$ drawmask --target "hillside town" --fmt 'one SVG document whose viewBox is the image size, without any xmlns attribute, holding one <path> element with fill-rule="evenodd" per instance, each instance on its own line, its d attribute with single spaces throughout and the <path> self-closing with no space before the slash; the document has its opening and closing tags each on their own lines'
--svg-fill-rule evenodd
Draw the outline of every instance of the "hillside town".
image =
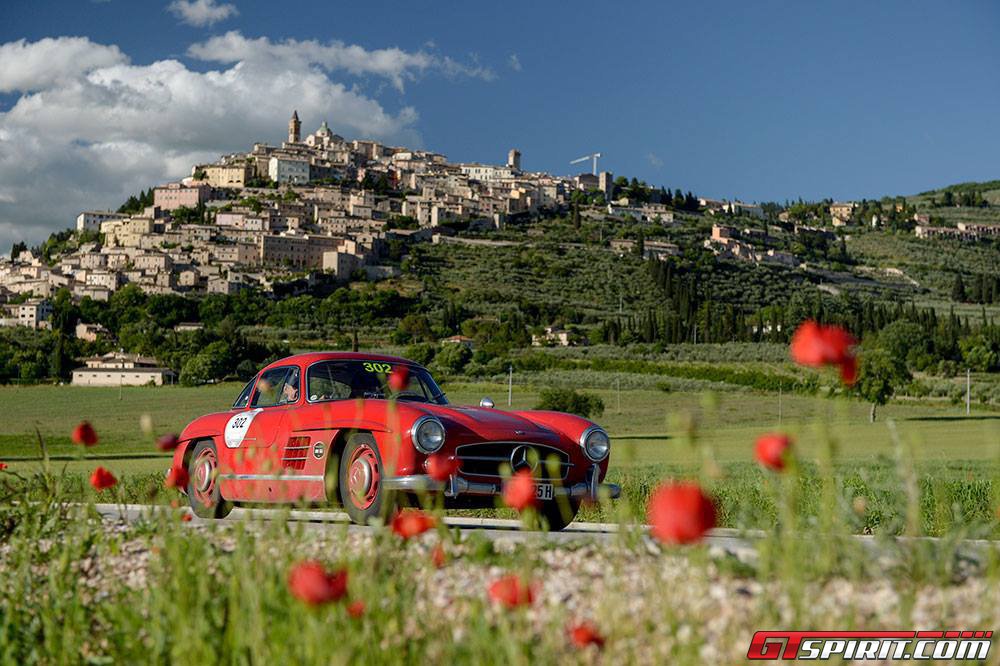
<svg viewBox="0 0 1000 666">
<path fill-rule="evenodd" d="M 450 239 L 456 224 L 473 231 L 501 230 L 514 221 L 563 212 L 585 200 L 582 215 L 589 219 L 628 220 L 668 227 L 678 224 L 678 209 L 719 219 L 700 245 L 718 260 L 797 267 L 805 265 L 805 258 L 787 250 L 792 242 L 834 244 L 840 227 L 884 226 L 888 216 L 880 204 L 834 201 L 796 211 L 793 205 L 777 212 L 757 204 L 677 195 L 670 206 L 670 191 L 649 189 L 641 200 L 620 194 L 622 180 L 605 170 L 565 177 L 522 169 L 521 151 L 511 148 L 504 164 L 453 163 L 440 153 L 389 146 L 372 140 L 348 140 L 332 131 L 326 122 L 304 138 L 298 112 L 291 113 L 286 140 L 279 146 L 256 142 L 248 152 L 223 155 L 214 163 L 192 165 L 190 176 L 152 188 L 146 197 L 133 198 L 118 210 L 82 210 L 75 220 L 75 243 L 49 256 L 25 247 L 0 258 L 0 326 L 47 327 L 52 308 L 49 299 L 63 289 L 77 299 L 104 301 L 124 285 L 134 285 L 146 294 L 233 294 L 251 287 L 270 292 L 278 282 L 321 275 L 344 283 L 354 278 L 374 280 L 397 276 L 399 261 L 386 261 L 391 247 L 420 242 L 509 243 L 505 241 Z M 894 222 L 903 219 L 919 238 L 981 239 L 1000 235 L 1000 225 L 959 221 L 956 226 L 932 226 L 932 216 L 898 201 L 887 209 Z M 660 261 L 683 253 L 676 243 L 656 239 L 610 238 L 605 243 L 610 252 Z"/>
<path fill-rule="evenodd" d="M 286 141 L 279 147 L 257 142 L 249 152 L 222 156 L 216 163 L 194 165 L 190 177 L 153 188 L 152 204 L 134 212 L 84 211 L 77 216 L 75 229 L 87 242 L 49 262 L 28 249 L 0 261 L 0 303 L 9 301 L 11 295 L 28 294 L 33 299 L 7 308 L 5 325 L 43 326 L 47 312 L 44 299 L 65 288 L 76 298 L 106 299 L 123 284 L 135 284 L 146 294 L 233 293 L 252 285 L 268 290 L 276 276 L 321 271 L 345 280 L 360 272 L 370 279 L 393 275 L 394 267 L 381 265 L 389 240 L 431 241 L 449 220 L 470 220 L 473 228 L 499 228 L 509 219 L 565 206 L 570 191 L 595 190 L 610 194 L 612 174 L 605 172 L 567 178 L 522 170 L 520 152 L 512 148 L 504 165 L 448 162 L 444 155 L 361 140 L 349 141 L 331 131 L 325 120 L 315 132 L 303 137 L 298 112 L 292 112 Z M 639 208 L 622 212 L 669 217 L 669 211 Z"/>
</svg>

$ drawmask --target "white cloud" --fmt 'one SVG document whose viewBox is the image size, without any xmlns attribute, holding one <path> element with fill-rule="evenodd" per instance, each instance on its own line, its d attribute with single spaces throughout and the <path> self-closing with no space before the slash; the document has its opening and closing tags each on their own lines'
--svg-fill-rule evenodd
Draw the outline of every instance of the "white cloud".
<svg viewBox="0 0 1000 666">
<path fill-rule="evenodd" d="M 420 146 L 416 110 L 406 105 L 391 111 L 356 85 L 334 81 L 329 73 L 338 70 L 402 81 L 432 69 L 449 76 L 449 59 L 433 54 L 409 53 L 395 49 L 368 51 L 354 47 L 315 46 L 317 50 L 306 56 L 258 57 L 243 51 L 238 59 L 210 58 L 212 40 L 191 49 L 221 65 L 202 73 L 173 58 L 136 66 L 116 47 L 97 44 L 82 38 L 65 37 L 29 43 L 23 41 L 0 45 L 0 86 L 22 94 L 8 109 L 0 111 L 0 252 L 15 240 L 42 241 L 50 232 L 70 227 L 79 210 L 115 207 L 137 190 L 189 175 L 191 166 L 229 152 L 248 149 L 253 141 L 282 141 L 292 108 L 296 108 L 308 132 L 327 119 L 334 130 L 347 137 L 369 137 L 398 144 Z M 286 45 L 244 40 L 280 52 Z M 223 36 L 238 46 L 243 39 L 239 34 Z"/>
<path fill-rule="evenodd" d="M 522 65 L 519 58 L 518 54 L 511 54 L 508 59 L 508 64 L 510 68 L 514 71 L 518 72 L 522 71 Z"/>
<path fill-rule="evenodd" d="M 322 43 L 315 40 L 288 40 L 275 42 L 266 37 L 248 38 L 235 30 L 222 35 L 214 36 L 203 42 L 192 45 L 188 50 L 188 55 L 205 61 L 226 64 L 238 62 L 252 62 L 261 67 L 275 68 L 316 66 L 328 72 L 342 71 L 357 76 L 372 75 L 382 77 L 390 81 L 397 90 L 404 90 L 404 82 L 413 81 L 426 72 L 438 71 L 452 77 L 468 77 L 492 80 L 495 76 L 492 70 L 474 63 L 470 65 L 424 50 L 408 52 L 396 47 L 370 50 L 357 45 L 350 45 L 338 40 Z"/>
<path fill-rule="evenodd" d="M 646 158 L 650 165 L 656 169 L 660 169 L 664 164 L 663 160 L 658 156 L 650 151 L 646 157 Z"/>
<path fill-rule="evenodd" d="M 93 69 L 127 62 L 126 56 L 115 46 L 100 45 L 82 37 L 61 37 L 57 38 L 46 38 L 30 43 L 23 39 L 0 45 L 0 92 L 26 92 L 45 89 L 56 84 L 68 82 Z"/>
<path fill-rule="evenodd" d="M 198 27 L 207 27 L 231 17 L 239 14 L 235 5 L 226 3 L 220 4 L 214 0 L 175 0 L 167 6 L 167 10 L 174 14 L 181 22 Z"/>
</svg>

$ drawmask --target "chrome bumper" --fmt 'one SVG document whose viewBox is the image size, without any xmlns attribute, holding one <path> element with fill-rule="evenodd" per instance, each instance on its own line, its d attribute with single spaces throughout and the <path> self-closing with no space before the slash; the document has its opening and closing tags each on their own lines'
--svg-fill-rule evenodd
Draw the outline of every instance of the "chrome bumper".
<svg viewBox="0 0 1000 666">
<path fill-rule="evenodd" d="M 420 493 L 443 493 L 445 497 L 454 498 L 465 495 L 484 496 L 496 496 L 502 494 L 502 483 L 492 483 L 471 482 L 457 476 L 451 476 L 448 481 L 436 481 L 425 474 L 384 478 L 385 487 L 391 490 Z M 598 482 L 599 467 L 595 465 L 588 470 L 587 480 L 567 487 L 556 485 L 553 489 L 553 495 L 595 501 L 601 498 L 602 491 L 607 491 L 608 496 L 613 499 L 618 498 L 622 492 L 618 484 Z"/>
</svg>

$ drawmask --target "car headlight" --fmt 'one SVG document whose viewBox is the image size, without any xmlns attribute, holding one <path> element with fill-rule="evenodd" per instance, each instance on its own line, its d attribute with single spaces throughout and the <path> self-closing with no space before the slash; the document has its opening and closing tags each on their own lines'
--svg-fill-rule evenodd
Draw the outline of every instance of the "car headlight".
<svg viewBox="0 0 1000 666">
<path fill-rule="evenodd" d="M 584 431 L 580 438 L 580 443 L 586 456 L 593 462 L 599 462 L 603 460 L 608 456 L 610 449 L 610 439 L 606 432 L 601 428 L 597 426 L 593 426 Z"/>
<path fill-rule="evenodd" d="M 436 418 L 429 416 L 423 416 L 416 420 L 411 429 L 411 439 L 415 447 L 423 453 L 428 454 L 436 452 L 443 446 L 445 439 L 445 430 L 443 424 Z"/>
</svg>

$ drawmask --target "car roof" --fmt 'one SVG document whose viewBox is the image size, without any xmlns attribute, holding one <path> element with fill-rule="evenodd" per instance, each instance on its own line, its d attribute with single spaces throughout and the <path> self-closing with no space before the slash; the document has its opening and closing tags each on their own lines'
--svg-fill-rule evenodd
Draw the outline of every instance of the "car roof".
<svg viewBox="0 0 1000 666">
<path fill-rule="evenodd" d="M 318 361 L 335 360 L 357 360 L 378 361 L 390 363 L 403 363 L 414 366 L 421 367 L 419 364 L 401 357 L 379 354 L 359 352 L 343 352 L 329 351 L 327 352 L 308 352 L 286 357 L 271 363 L 262 370 L 266 370 L 273 367 L 286 366 L 292 364 L 306 367 Z"/>
</svg>

